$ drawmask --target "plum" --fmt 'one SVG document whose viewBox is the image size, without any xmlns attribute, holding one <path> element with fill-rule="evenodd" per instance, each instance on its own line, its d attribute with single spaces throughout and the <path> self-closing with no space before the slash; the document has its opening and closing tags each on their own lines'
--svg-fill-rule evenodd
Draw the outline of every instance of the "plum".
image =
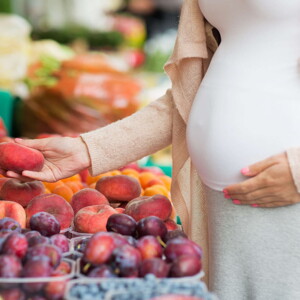
<svg viewBox="0 0 300 300">
<path fill-rule="evenodd" d="M 12 278 L 19 277 L 21 273 L 22 269 L 22 265 L 20 259 L 14 255 L 8 254 L 4 254 L 6 255 L 0 255 L 0 277 L 3 278 Z"/>
<path fill-rule="evenodd" d="M 145 259 L 141 264 L 139 272 L 140 272 L 140 277 L 144 277 L 145 276 L 148 274 L 153 274 L 158 278 L 164 278 L 168 276 L 169 271 L 170 267 L 169 266 L 163 259 L 159 258 L 152 258 L 148 259 Z"/>
<path fill-rule="evenodd" d="M 136 248 L 140 251 L 142 258 L 143 259 L 147 259 L 157 257 L 157 258 L 161 258 L 163 253 L 163 249 L 156 237 L 150 235 L 148 236 L 144 236 L 137 241 Z"/>
<path fill-rule="evenodd" d="M 113 272 L 113 271 L 111 267 L 107 265 L 100 265 L 100 266 L 93 269 L 89 272 L 87 276 L 93 278 L 114 278 L 118 276 Z"/>
<path fill-rule="evenodd" d="M 136 226 L 137 225 L 135 220 L 130 216 L 125 214 L 113 214 L 108 218 L 106 226 L 107 231 L 110 231 L 118 233 L 125 235 L 132 236 L 135 234 Z"/>
<path fill-rule="evenodd" d="M 158 236 L 163 239 L 165 235 L 166 235 L 168 231 L 165 224 L 164 223 L 161 219 L 155 216 L 149 216 L 138 221 L 137 226 L 137 233 L 138 237 L 141 237 L 147 235 L 152 235 L 156 237 Z"/>
<path fill-rule="evenodd" d="M 49 257 L 51 266 L 55 268 L 60 264 L 62 258 L 60 249 L 55 246 L 56 245 L 43 244 L 39 244 L 37 245 L 29 248 L 28 250 L 25 258 L 26 262 L 30 260 L 34 257 L 39 257 L 44 256 Z"/>
<path fill-rule="evenodd" d="M 42 236 L 33 236 L 29 239 L 28 240 L 28 246 L 31 247 L 35 246 L 39 244 L 50 244 L 50 239 L 48 237 Z"/>
<path fill-rule="evenodd" d="M 46 212 L 39 212 L 33 215 L 32 215 L 29 221 L 29 225 L 31 229 L 31 230 L 35 230 L 41 233 L 41 235 L 50 237 L 51 236 L 59 233 L 61 228 L 60 224 L 56 218 L 52 215 Z"/>
<path fill-rule="evenodd" d="M 111 264 L 116 273 L 121 277 L 133 278 L 138 277 L 138 272 L 142 259 L 140 252 L 137 249 L 130 245 L 123 245 L 123 246 L 116 248 L 113 252 L 111 258 Z"/>
<path fill-rule="evenodd" d="M 63 252 L 61 253 L 65 253 L 69 251 L 69 241 L 65 235 L 61 234 L 56 234 L 50 237 L 50 239 L 51 243 L 57 247 Z"/>
<path fill-rule="evenodd" d="M 176 229 L 174 230 L 168 231 L 166 235 L 165 235 L 163 240 L 166 244 L 169 240 L 179 237 L 188 238 L 186 234 L 180 229 Z"/>
<path fill-rule="evenodd" d="M 166 247 L 164 251 L 165 258 L 169 261 L 173 261 L 179 257 L 183 255 L 193 255 L 198 257 L 198 259 L 201 259 L 202 255 L 202 249 L 196 244 L 190 240 L 185 238 L 179 237 L 180 238 L 171 239 L 171 240 L 167 242 Z"/>
<path fill-rule="evenodd" d="M 8 217 L 3 217 L 5 218 L 0 219 L 0 230 L 9 230 L 14 231 L 21 232 L 22 229 L 20 225 L 17 221 L 13 219 Z"/>
<path fill-rule="evenodd" d="M 23 268 L 22 275 L 22 277 L 38 278 L 45 277 L 49 277 L 54 269 L 51 266 L 51 262 L 49 257 L 43 256 L 35 256 L 27 260 Z M 38 282 L 34 283 L 24 283 L 23 286 L 24 290 L 31 293 L 41 291 L 43 287 L 44 287 L 46 283 L 44 282 Z"/>
<path fill-rule="evenodd" d="M 1 254 L 11 254 L 15 255 L 20 258 L 24 257 L 27 251 L 28 247 L 28 242 L 26 238 L 23 234 L 15 232 L 14 232 L 7 236 L 2 245 L 1 250 Z"/>
<path fill-rule="evenodd" d="M 192 255 L 185 255 L 178 257 L 172 264 L 170 270 L 170 276 L 173 277 L 178 277 L 193 276 L 200 272 L 202 268 L 201 260 L 200 260 L 198 256 Z"/>
</svg>

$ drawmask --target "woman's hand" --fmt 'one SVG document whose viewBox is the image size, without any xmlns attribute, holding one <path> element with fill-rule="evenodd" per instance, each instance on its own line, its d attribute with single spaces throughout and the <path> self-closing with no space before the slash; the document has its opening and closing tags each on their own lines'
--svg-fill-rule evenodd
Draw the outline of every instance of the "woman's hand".
<svg viewBox="0 0 300 300">
<path fill-rule="evenodd" d="M 228 186 L 223 191 L 226 198 L 231 198 L 234 204 L 250 205 L 254 207 L 279 207 L 294 204 L 300 202 L 300 195 L 297 191 L 290 169 L 286 153 L 281 153 L 283 154 L 276 155 L 254 164 L 241 170 L 242 174 L 250 178 L 241 183 Z"/>
<path fill-rule="evenodd" d="M 38 150 L 44 155 L 45 162 L 42 170 L 38 172 L 25 170 L 21 175 L 11 171 L 0 170 L 0 173 L 6 176 L 16 178 L 27 181 L 32 179 L 50 182 L 54 182 L 60 179 L 72 176 L 76 174 L 82 170 L 87 168 L 91 165 L 87 147 L 80 137 L 75 138 L 67 137 L 54 137 L 50 138 L 28 140 L 16 139 L 16 143 Z"/>
</svg>

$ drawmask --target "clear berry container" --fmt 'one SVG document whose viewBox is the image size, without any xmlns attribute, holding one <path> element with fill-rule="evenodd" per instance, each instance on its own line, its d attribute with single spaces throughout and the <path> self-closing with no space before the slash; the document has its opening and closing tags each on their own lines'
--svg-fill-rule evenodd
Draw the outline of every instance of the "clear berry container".
<svg viewBox="0 0 300 300">
<path fill-rule="evenodd" d="M 48 299 L 55 299 L 59 300 L 64 298 L 63 297 L 68 280 L 69 282 L 75 275 L 75 262 L 67 258 L 63 258 L 62 261 L 66 262 L 70 266 L 70 271 L 68 274 L 56 276 L 47 277 L 31 278 L 0 278 L 0 299 L 28 299 L 36 295 L 44 295 Z"/>
</svg>

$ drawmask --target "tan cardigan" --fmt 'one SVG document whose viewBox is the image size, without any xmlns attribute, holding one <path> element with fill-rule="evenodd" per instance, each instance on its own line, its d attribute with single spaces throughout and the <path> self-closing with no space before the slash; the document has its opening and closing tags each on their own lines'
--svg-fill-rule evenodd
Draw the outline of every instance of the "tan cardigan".
<svg viewBox="0 0 300 300">
<path fill-rule="evenodd" d="M 201 245 L 204 252 L 203 267 L 206 274 L 206 283 L 208 276 L 208 247 L 206 201 L 202 185 L 191 162 L 187 149 L 186 138 L 186 124 L 196 92 L 208 66 L 212 52 L 216 47 L 216 43 L 206 26 L 201 12 L 198 5 L 198 0 L 185 0 L 182 9 L 176 44 L 172 54 L 165 66 L 165 70 L 172 82 L 172 89 L 167 91 L 165 95 L 131 116 L 100 129 L 81 135 L 88 148 L 92 163 L 91 171 L 94 175 L 114 169 L 153 153 L 167 146 L 172 143 L 172 150 L 173 166 L 171 194 L 173 203 L 182 221 L 185 232 L 195 241 Z M 294 148 L 291 156 L 300 157 Z M 293 166 L 298 162 L 294 160 Z"/>
</svg>

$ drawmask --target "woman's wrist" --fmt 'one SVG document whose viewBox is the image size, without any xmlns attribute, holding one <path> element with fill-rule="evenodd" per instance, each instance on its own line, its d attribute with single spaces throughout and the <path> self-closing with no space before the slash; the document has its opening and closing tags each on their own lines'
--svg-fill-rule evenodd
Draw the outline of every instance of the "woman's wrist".
<svg viewBox="0 0 300 300">
<path fill-rule="evenodd" d="M 80 136 L 73 139 L 75 139 L 76 146 L 76 150 L 78 154 L 80 162 L 80 165 L 81 169 L 85 169 L 91 167 L 91 161 L 87 145 L 86 144 Z"/>
</svg>

